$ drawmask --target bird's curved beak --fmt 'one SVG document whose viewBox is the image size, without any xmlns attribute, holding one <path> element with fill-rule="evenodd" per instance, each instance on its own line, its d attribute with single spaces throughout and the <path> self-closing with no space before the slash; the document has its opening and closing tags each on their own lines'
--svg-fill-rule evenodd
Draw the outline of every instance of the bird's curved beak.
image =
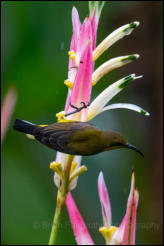
<svg viewBox="0 0 164 246">
<path fill-rule="evenodd" d="M 128 148 L 132 149 L 136 151 L 143 157 L 144 157 L 143 153 L 136 147 L 128 143 L 127 142 L 125 146 Z"/>
</svg>

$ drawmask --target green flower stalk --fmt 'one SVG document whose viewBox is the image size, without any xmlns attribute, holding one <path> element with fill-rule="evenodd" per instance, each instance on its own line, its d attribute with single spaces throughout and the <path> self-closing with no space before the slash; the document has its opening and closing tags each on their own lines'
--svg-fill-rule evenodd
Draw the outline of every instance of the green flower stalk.
<svg viewBox="0 0 164 246">
<path fill-rule="evenodd" d="M 53 223 L 51 232 L 49 241 L 49 245 L 53 245 L 55 244 L 60 220 L 63 207 L 64 206 L 68 191 L 69 180 L 71 168 L 72 162 L 74 158 L 74 156 L 67 155 L 66 163 L 65 168 L 65 169 L 62 173 L 63 176 L 61 178 L 62 182 L 61 185 L 58 190 L 57 197 L 57 203 L 55 212 L 54 221 Z M 51 167 L 55 172 L 55 168 L 54 170 L 51 163 Z"/>
</svg>

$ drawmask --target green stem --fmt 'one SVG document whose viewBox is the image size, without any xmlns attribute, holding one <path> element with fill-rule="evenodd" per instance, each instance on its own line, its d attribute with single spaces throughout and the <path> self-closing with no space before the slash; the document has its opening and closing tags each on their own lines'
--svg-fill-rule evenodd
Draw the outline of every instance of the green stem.
<svg viewBox="0 0 164 246">
<path fill-rule="evenodd" d="M 53 222 L 51 232 L 49 241 L 49 245 L 55 245 L 58 231 L 59 226 L 62 212 L 65 202 L 68 192 L 69 179 L 71 166 L 74 156 L 68 155 L 65 165 L 65 168 L 63 174 L 64 174 L 61 185 L 58 189 L 57 200 L 55 213 Z"/>
<path fill-rule="evenodd" d="M 61 216 L 64 203 L 63 204 L 63 205 L 58 206 L 58 202 L 57 203 L 55 213 L 53 222 L 51 232 L 49 241 L 49 245 L 55 245 L 57 235 L 60 221 Z M 58 197 L 60 196 L 58 192 L 57 198 L 57 202 L 58 201 Z"/>
</svg>

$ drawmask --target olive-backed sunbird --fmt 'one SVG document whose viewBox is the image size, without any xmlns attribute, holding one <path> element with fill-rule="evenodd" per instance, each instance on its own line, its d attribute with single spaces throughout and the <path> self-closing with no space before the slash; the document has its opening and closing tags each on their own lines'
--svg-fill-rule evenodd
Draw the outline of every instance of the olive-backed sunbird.
<svg viewBox="0 0 164 246">
<path fill-rule="evenodd" d="M 129 148 L 135 150 L 143 156 L 142 152 L 137 148 L 126 141 L 123 136 L 116 132 L 112 131 L 102 131 L 100 130 L 92 124 L 85 122 L 72 121 L 68 122 L 60 122 L 48 125 L 38 125 L 31 123 L 27 121 L 16 119 L 13 126 L 13 129 L 24 133 L 32 135 L 37 140 L 41 143 L 57 151 L 72 155 L 77 155 L 86 156 L 96 154 L 105 151 L 122 148 Z"/>
</svg>

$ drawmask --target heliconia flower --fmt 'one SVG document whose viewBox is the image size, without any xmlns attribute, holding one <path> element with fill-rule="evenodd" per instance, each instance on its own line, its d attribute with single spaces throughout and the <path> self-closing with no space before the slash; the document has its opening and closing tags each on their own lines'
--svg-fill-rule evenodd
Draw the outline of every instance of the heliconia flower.
<svg viewBox="0 0 164 246">
<path fill-rule="evenodd" d="M 92 54 L 95 47 L 93 44 L 93 36 L 95 36 L 94 40 L 96 40 L 96 33 L 98 24 L 98 20 L 100 15 L 100 10 L 103 6 L 99 7 L 95 1 L 94 13 L 91 17 L 87 17 L 81 25 L 78 13 L 75 7 L 73 7 L 72 14 L 73 32 L 70 49 L 69 56 L 69 66 L 68 79 L 64 82 L 68 87 L 68 93 L 65 107 L 65 111 L 68 113 L 72 111 L 72 106 L 71 108 L 70 103 L 77 107 L 81 106 L 80 104 L 83 100 L 87 105 L 90 101 L 90 99 L 92 86 L 91 81 L 92 81 L 93 63 L 93 59 Z M 87 113 L 87 109 L 83 109 L 82 111 L 73 115 L 68 116 L 68 119 L 82 121 L 86 121 Z M 64 168 L 66 159 L 66 155 L 57 151 L 56 163 L 61 163 L 63 170 Z M 72 177 L 76 173 L 79 168 L 81 161 L 81 156 L 74 157 L 74 163 L 76 163 L 76 167 L 73 172 Z M 60 179 L 59 174 L 55 173 L 54 177 L 55 185 L 59 186 Z M 75 177 L 70 184 L 69 187 L 71 189 L 75 188 L 77 181 L 77 177 Z M 79 171 L 85 171 L 85 167 L 84 169 Z"/>
<path fill-rule="evenodd" d="M 134 177 L 134 173 L 132 173 L 131 184 L 130 194 L 128 199 L 126 212 L 124 217 L 119 227 L 112 226 L 112 215 L 110 202 L 106 186 L 102 172 L 100 172 L 98 179 L 98 192 L 101 205 L 102 214 L 103 220 L 103 227 L 99 228 L 100 233 L 104 236 L 107 245 L 135 245 L 135 239 L 136 219 L 136 215 L 139 197 L 139 193 L 135 188 Z M 75 237 L 78 245 L 93 245 L 94 243 L 88 231 L 84 221 L 70 193 L 69 193 L 66 200 L 66 204 L 70 220 Z"/>
<path fill-rule="evenodd" d="M 10 88 L 7 93 L 4 100 L 1 110 L 1 142 L 2 142 L 5 136 L 10 120 L 12 114 L 16 103 L 17 97 L 17 92 L 14 88 Z"/>
<path fill-rule="evenodd" d="M 68 77 L 64 82 L 68 88 L 68 93 L 65 108 L 66 113 L 72 112 L 72 105 L 79 107 L 81 106 L 81 102 L 88 104 L 90 101 L 92 86 L 96 84 L 103 76 L 112 70 L 127 64 L 139 58 L 138 54 L 124 56 L 113 58 L 101 65 L 94 71 L 94 61 L 106 50 L 117 41 L 125 36 L 130 34 L 140 23 L 136 21 L 119 28 L 111 34 L 95 48 L 98 23 L 100 15 L 104 2 L 92 1 L 89 4 L 90 15 L 81 23 L 77 10 L 74 6 L 72 10 L 72 17 L 73 31 L 69 54 Z M 106 106 L 109 101 L 118 93 L 124 89 L 129 82 L 138 78 L 143 77 L 132 74 L 114 83 L 107 88 L 91 102 L 90 106 L 75 114 L 67 116 L 67 120 L 80 121 L 89 121 L 102 112 L 110 109 L 123 108 L 130 109 L 141 113 L 147 116 L 149 113 L 140 107 L 132 104 L 124 103 L 118 103 Z M 57 152 L 56 163 L 60 162 L 64 171 L 64 169 L 66 158 L 65 154 Z M 81 162 L 81 157 L 75 157 L 73 161 L 77 164 L 72 174 L 74 178 L 74 172 L 78 173 L 82 170 L 78 170 Z M 77 176 L 69 185 L 70 189 L 76 188 Z M 59 186 L 60 177 L 56 172 L 54 178 L 56 186 Z"/>
<path fill-rule="evenodd" d="M 118 228 L 114 226 L 111 225 L 111 219 L 112 215 L 111 212 L 111 208 L 109 199 L 106 186 L 104 180 L 102 172 L 99 174 L 98 183 L 98 190 L 102 211 L 103 223 L 103 227 L 100 227 L 99 230 L 105 238 L 107 246 L 108 245 L 135 245 L 135 239 L 136 219 L 136 215 L 139 197 L 139 193 L 138 193 L 137 189 L 135 189 L 134 177 L 134 173 L 132 173 L 131 186 L 129 197 L 128 199 L 126 213 L 119 227 Z"/>
<path fill-rule="evenodd" d="M 73 31 L 78 30 L 78 36 L 73 33 L 72 37 L 71 46 L 72 54 L 74 54 L 74 58 L 69 58 L 69 64 L 68 81 L 72 82 L 72 88 L 68 89 L 67 101 L 66 102 L 65 111 L 68 113 L 72 111 L 72 106 L 71 108 L 70 103 L 78 108 L 83 100 L 87 104 L 90 100 L 92 86 L 91 84 L 91 80 L 93 68 L 92 47 L 92 32 L 91 21 L 89 17 L 85 19 L 83 24 L 80 23 L 77 11 L 74 6 L 72 13 L 73 27 Z M 68 119 L 73 120 L 82 121 L 86 121 L 87 113 L 87 109 L 85 109 L 80 112 L 76 114 L 68 116 Z M 66 155 L 62 153 L 57 152 L 56 162 L 61 162 L 63 169 L 65 165 Z M 77 163 L 74 173 L 79 168 L 81 161 L 81 157 L 75 157 L 73 161 Z M 69 187 L 71 189 L 75 188 L 77 181 L 77 176 L 71 183 Z M 56 172 L 54 178 L 55 183 L 58 187 L 60 178 Z"/>
<path fill-rule="evenodd" d="M 119 103 L 108 105 L 107 104 L 113 97 L 124 89 L 130 81 L 143 77 L 132 74 L 127 76 L 110 85 L 91 102 L 90 106 L 77 113 L 65 116 L 65 114 L 73 111 L 72 105 L 77 108 L 83 102 L 88 105 L 91 96 L 92 86 L 96 85 L 104 75 L 113 70 L 129 63 L 139 58 L 138 54 L 127 55 L 110 59 L 101 65 L 94 71 L 94 63 L 106 50 L 119 40 L 125 36 L 131 34 L 134 29 L 140 24 L 136 20 L 117 29 L 109 35 L 96 47 L 96 41 L 98 24 L 100 15 L 104 2 L 100 1 L 89 1 L 89 17 L 85 18 L 84 23 L 80 22 L 78 11 L 73 6 L 72 15 L 73 32 L 69 51 L 68 78 L 63 82 L 68 88 L 68 92 L 65 106 L 65 110 L 57 114 L 58 121 L 89 121 L 99 114 L 107 110 L 121 108 L 130 109 L 143 114 L 147 116 L 149 113 L 140 107 L 132 104 L 124 103 Z M 132 176 L 132 180 L 131 189 L 128 201 L 126 213 L 119 227 L 112 226 L 112 217 L 109 197 L 102 173 L 100 173 L 98 181 L 98 190 L 101 204 L 103 220 L 103 227 L 100 228 L 100 232 L 104 235 L 107 244 L 115 245 L 120 244 L 135 244 L 135 234 L 136 214 L 139 196 L 138 192 L 134 187 L 134 173 Z M 90 245 L 94 244 L 90 236 L 82 218 L 70 193 L 69 192 L 66 200 L 66 204 L 76 240 L 79 245 L 89 244 Z M 75 188 L 77 184 L 77 180 L 79 175 L 87 170 L 86 166 L 80 166 L 82 157 L 80 156 L 75 156 L 72 162 L 71 168 L 69 172 L 69 177 L 67 189 L 67 192 Z M 67 155 L 63 153 L 57 152 L 56 161 L 51 163 L 50 168 L 55 171 L 54 180 L 56 186 L 60 189 L 61 180 L 66 167 Z"/>
<path fill-rule="evenodd" d="M 81 215 L 71 195 L 71 193 L 68 193 L 68 195 L 66 201 L 67 208 L 69 216 L 72 226 L 73 231 L 78 245 L 94 245 L 94 243 L 89 233 Z"/>
<path fill-rule="evenodd" d="M 71 104 L 79 108 L 81 102 L 88 104 L 90 101 L 92 86 L 96 84 L 104 75 L 114 69 L 124 65 L 138 58 L 140 55 L 131 55 L 114 58 L 101 65 L 94 72 L 94 62 L 104 51 L 121 38 L 131 33 L 140 23 L 136 21 L 119 28 L 111 34 L 96 48 L 95 47 L 96 37 L 98 22 L 102 8 L 104 4 L 103 2 L 93 1 L 89 2 L 90 16 L 86 18 L 82 24 L 80 21 L 78 13 L 75 7 L 73 7 L 72 14 L 73 31 L 69 55 L 69 64 L 68 79 L 66 79 L 64 83 L 68 86 L 68 93 L 65 108 L 65 112 L 68 113 L 72 111 L 72 107 Z M 150 114 L 138 106 L 131 104 L 124 104 L 120 103 L 106 106 L 109 101 L 127 85 L 130 81 L 142 77 L 140 76 L 136 77 L 134 73 L 114 83 L 107 88 L 90 104 L 90 106 L 75 114 L 67 116 L 67 120 L 82 121 L 86 121 L 90 120 L 100 113 L 107 110 L 117 108 L 127 108 L 148 115 Z M 65 154 L 58 152 L 56 162 L 60 162 L 64 171 L 65 161 L 66 159 Z M 80 167 L 81 158 L 75 158 L 77 161 L 75 171 Z M 57 173 L 55 175 L 55 183 L 59 185 L 59 177 Z M 71 182 L 73 184 L 69 187 L 76 187 L 77 178 Z"/>
</svg>

